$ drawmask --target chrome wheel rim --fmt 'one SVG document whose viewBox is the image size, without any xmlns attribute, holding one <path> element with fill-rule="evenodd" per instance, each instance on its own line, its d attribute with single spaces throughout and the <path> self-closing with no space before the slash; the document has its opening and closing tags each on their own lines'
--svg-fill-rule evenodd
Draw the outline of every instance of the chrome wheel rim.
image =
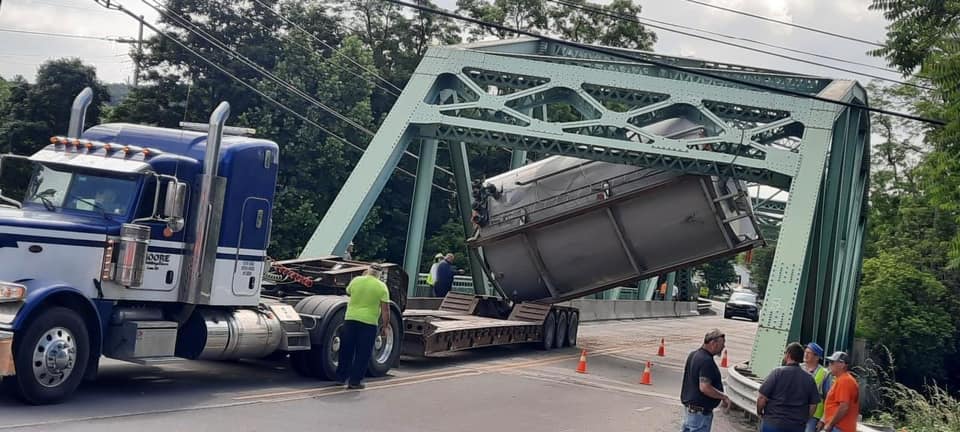
<svg viewBox="0 0 960 432">
<path fill-rule="evenodd" d="M 392 354 L 394 347 L 394 333 L 391 325 L 387 325 L 382 333 L 377 335 L 374 346 L 374 357 L 377 363 L 383 364 L 389 361 L 389 359 Z"/>
<path fill-rule="evenodd" d="M 49 388 L 57 387 L 69 378 L 73 371 L 76 361 L 77 349 L 74 335 L 64 327 L 55 327 L 45 332 L 39 339 L 33 351 L 33 358 L 32 367 L 35 380 L 43 386 Z"/>
</svg>

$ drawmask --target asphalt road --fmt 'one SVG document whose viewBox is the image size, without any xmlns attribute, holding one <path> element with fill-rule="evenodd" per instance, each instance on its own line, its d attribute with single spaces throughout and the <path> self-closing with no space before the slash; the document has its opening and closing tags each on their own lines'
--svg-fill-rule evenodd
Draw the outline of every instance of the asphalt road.
<svg viewBox="0 0 960 432">
<path fill-rule="evenodd" d="M 309 430 L 418 432 L 449 431 L 599 432 L 604 431 L 678 431 L 681 413 L 678 397 L 685 354 L 698 347 L 705 332 L 715 327 L 726 332 L 730 363 L 749 358 L 757 326 L 752 322 L 710 316 L 681 319 L 615 321 L 581 324 L 579 347 L 543 352 L 530 347 L 493 348 L 457 353 L 438 358 L 406 358 L 388 377 L 369 381 L 366 391 L 349 391 L 325 382 L 302 380 L 282 362 L 188 362 L 148 367 L 105 360 L 98 381 L 83 386 L 73 400 L 59 406 L 27 407 L 6 396 L 0 398 L 0 430 L 47 431 L 246 431 Z M 713 430 L 718 432 L 747 430 L 740 413 L 718 413 Z M 639 385 L 645 362 L 652 361 L 652 385 Z M 581 349 L 588 350 L 587 374 L 575 373 Z M 655 356 L 661 337 L 666 339 L 666 357 Z"/>
</svg>

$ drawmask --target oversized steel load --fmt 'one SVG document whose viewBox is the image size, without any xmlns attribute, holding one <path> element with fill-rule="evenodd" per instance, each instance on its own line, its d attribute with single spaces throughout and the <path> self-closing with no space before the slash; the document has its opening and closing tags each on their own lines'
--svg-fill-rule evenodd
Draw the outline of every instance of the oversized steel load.
<svg viewBox="0 0 960 432">
<path fill-rule="evenodd" d="M 474 189 L 477 231 L 469 241 L 470 247 L 482 247 L 485 264 L 494 282 L 505 295 L 515 301 L 540 301 L 551 303 L 580 297 L 755 247 L 763 243 L 743 183 L 730 179 L 691 175 L 567 157 L 550 157 L 489 179 Z"/>
</svg>

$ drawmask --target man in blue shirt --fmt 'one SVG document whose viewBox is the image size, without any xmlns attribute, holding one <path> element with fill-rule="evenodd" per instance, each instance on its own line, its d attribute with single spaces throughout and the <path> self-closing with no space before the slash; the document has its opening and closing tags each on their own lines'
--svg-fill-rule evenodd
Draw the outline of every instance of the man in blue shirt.
<svg viewBox="0 0 960 432">
<path fill-rule="evenodd" d="M 814 378 L 800 367 L 804 354 L 804 348 L 801 344 L 793 342 L 786 347 L 783 360 L 785 365 L 773 370 L 767 377 L 760 388 L 756 406 L 758 415 L 762 418 L 761 432 L 804 432 L 806 425 L 815 412 L 821 400 Z"/>
<path fill-rule="evenodd" d="M 442 261 L 438 264 L 435 283 L 433 289 L 436 297 L 445 297 L 447 293 L 451 290 L 456 270 L 453 264 L 454 258 L 454 254 L 448 253 Z"/>
</svg>

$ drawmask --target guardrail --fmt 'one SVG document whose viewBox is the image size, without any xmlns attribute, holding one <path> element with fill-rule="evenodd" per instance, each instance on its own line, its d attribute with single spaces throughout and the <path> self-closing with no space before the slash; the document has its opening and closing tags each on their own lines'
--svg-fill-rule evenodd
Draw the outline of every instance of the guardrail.
<svg viewBox="0 0 960 432">
<path fill-rule="evenodd" d="M 703 314 L 711 312 L 712 308 L 712 303 L 710 300 L 699 298 L 697 301 L 697 310 L 699 314 L 703 315 Z"/>
<path fill-rule="evenodd" d="M 732 403 L 739 408 L 757 418 L 756 403 L 759 389 L 761 385 L 761 381 L 750 372 L 748 362 L 742 362 L 728 367 L 728 375 L 725 386 L 726 393 L 730 398 Z M 894 428 L 874 426 L 862 423 L 858 423 L 857 428 L 857 432 L 894 432 Z"/>
</svg>

